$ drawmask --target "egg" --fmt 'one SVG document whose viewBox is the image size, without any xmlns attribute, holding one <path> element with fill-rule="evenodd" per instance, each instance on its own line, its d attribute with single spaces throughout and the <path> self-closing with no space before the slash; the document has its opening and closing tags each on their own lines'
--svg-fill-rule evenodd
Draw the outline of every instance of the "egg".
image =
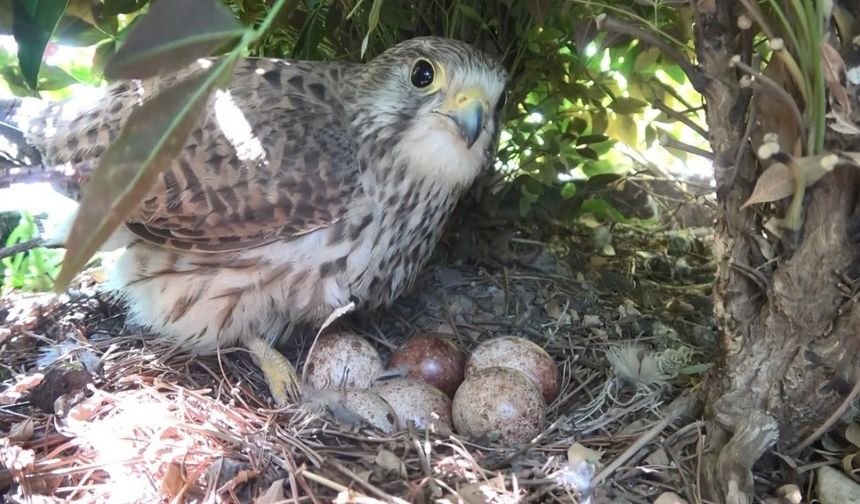
<svg viewBox="0 0 860 504">
<path fill-rule="evenodd" d="M 369 424 L 383 432 L 390 434 L 398 431 L 400 428 L 396 413 L 390 405 L 379 395 L 369 390 L 353 389 L 344 391 L 343 406 L 361 418 Z"/>
<path fill-rule="evenodd" d="M 451 399 L 436 387 L 422 381 L 409 378 L 397 378 L 378 382 L 370 389 L 379 395 L 393 408 L 402 427 L 406 427 L 410 421 L 414 422 L 417 428 L 423 429 L 432 425 L 440 432 L 448 432 L 452 431 Z"/>
<path fill-rule="evenodd" d="M 356 334 L 344 331 L 336 331 L 320 337 L 312 349 L 305 366 L 304 381 L 311 387 L 317 389 L 353 388 L 366 389 L 370 387 L 374 378 L 383 370 L 382 360 L 375 348 L 367 341 Z"/>
<path fill-rule="evenodd" d="M 457 432 L 469 438 L 497 437 L 499 443 L 508 446 L 515 446 L 531 440 L 541 432 L 544 423 L 546 406 L 541 393 L 533 381 L 520 371 L 506 367 L 488 367 L 471 373 L 459 387 L 453 400 L 452 409 L 453 424 Z"/>
<path fill-rule="evenodd" d="M 493 338 L 482 343 L 472 352 L 466 366 L 465 375 L 467 379 L 472 374 L 482 369 L 499 366 L 513 368 L 525 374 L 537 385 L 542 394 L 544 401 L 548 404 L 557 397 L 560 387 L 560 376 L 558 368 L 552 357 L 538 345 L 526 339 L 511 336 Z"/>
<path fill-rule="evenodd" d="M 457 389 L 464 378 L 466 355 L 451 339 L 440 333 L 425 333 L 409 339 L 391 355 L 388 364 L 388 369 L 401 370 L 407 377 L 424 381 L 434 386 L 452 398 Z"/>
</svg>

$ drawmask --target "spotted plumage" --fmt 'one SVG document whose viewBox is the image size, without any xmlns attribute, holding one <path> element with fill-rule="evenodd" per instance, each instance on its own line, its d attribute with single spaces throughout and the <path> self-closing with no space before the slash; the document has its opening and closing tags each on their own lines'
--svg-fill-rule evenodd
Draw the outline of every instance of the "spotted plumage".
<svg viewBox="0 0 860 504">
<path fill-rule="evenodd" d="M 110 243 L 127 247 L 109 275 L 105 288 L 127 303 L 131 320 L 198 352 L 261 338 L 271 343 L 288 334 L 295 322 L 318 322 L 351 300 L 370 308 L 390 303 L 408 289 L 429 257 L 456 202 L 481 170 L 491 163 L 497 147 L 500 108 L 508 76 L 494 60 L 465 43 L 443 38 L 419 38 L 400 43 L 366 64 L 258 59 L 241 60 L 229 87 L 213 96 L 201 121 L 178 156 Z M 19 106 L 12 116 L 51 165 L 92 163 L 116 137 L 133 107 L 158 91 L 203 70 L 204 61 L 174 75 L 147 81 L 120 82 L 108 88 L 106 95 L 86 104 L 79 100 L 38 107 L 35 113 Z"/>
</svg>

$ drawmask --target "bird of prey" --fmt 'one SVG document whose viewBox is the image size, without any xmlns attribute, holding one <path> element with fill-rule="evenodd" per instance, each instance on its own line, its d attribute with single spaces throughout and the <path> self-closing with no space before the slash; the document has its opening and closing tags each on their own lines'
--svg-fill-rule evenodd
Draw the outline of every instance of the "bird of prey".
<svg viewBox="0 0 860 504">
<path fill-rule="evenodd" d="M 389 304 L 410 286 L 429 257 L 456 202 L 496 156 L 507 74 L 497 61 L 468 44 L 447 38 L 423 37 L 399 43 L 365 64 L 254 58 L 241 60 L 229 85 L 211 97 L 205 113 L 182 150 L 106 247 L 126 247 L 107 277 L 104 288 L 127 305 L 130 321 L 197 353 L 239 343 L 249 349 L 262 369 L 276 402 L 283 404 L 295 399 L 299 384 L 293 366 L 270 345 L 289 335 L 295 323 L 320 323 L 334 310 L 351 302 L 367 309 Z M 82 166 L 97 159 L 119 133 L 131 110 L 160 90 L 203 70 L 209 62 L 202 60 L 177 73 L 146 80 L 114 82 L 99 99 L 85 103 L 78 99 L 33 107 L 7 103 L 6 121 L 18 125 L 48 165 Z M 60 243 L 69 226 L 54 233 Z"/>
</svg>

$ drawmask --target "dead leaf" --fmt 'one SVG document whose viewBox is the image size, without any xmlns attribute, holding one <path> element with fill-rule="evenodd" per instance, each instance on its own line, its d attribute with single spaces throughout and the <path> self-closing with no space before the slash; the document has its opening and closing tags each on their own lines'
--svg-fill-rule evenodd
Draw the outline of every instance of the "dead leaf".
<svg viewBox="0 0 860 504">
<path fill-rule="evenodd" d="M 856 447 L 860 448 L 860 426 L 857 422 L 853 422 L 847 426 L 845 430 L 845 437 L 850 443 Z"/>
<path fill-rule="evenodd" d="M 91 375 L 86 371 L 71 364 L 64 364 L 52 368 L 47 371 L 44 378 L 25 398 L 35 406 L 49 413 L 55 413 L 55 401 L 64 396 L 70 396 L 84 389 L 92 380 Z"/>
<path fill-rule="evenodd" d="M 785 484 L 777 489 L 776 494 L 785 504 L 801 504 L 802 500 L 802 494 L 800 488 L 795 484 Z"/>
<path fill-rule="evenodd" d="M 599 462 L 600 458 L 600 453 L 585 446 L 575 441 L 567 450 L 567 457 L 569 462 L 574 462 L 585 461 L 591 464 L 595 464 Z"/>
<path fill-rule="evenodd" d="M 846 455 L 842 459 L 842 466 L 843 470 L 847 475 L 851 476 L 855 476 L 857 471 L 860 466 L 860 453 L 854 453 Z"/>
<path fill-rule="evenodd" d="M 828 123 L 828 127 L 834 131 L 846 135 L 860 135 L 860 128 L 850 118 L 840 111 L 832 109 L 825 117 L 834 121 Z"/>
<path fill-rule="evenodd" d="M 846 71 L 846 64 L 839 52 L 826 41 L 822 41 L 820 45 L 825 82 L 829 91 L 832 99 L 846 115 L 850 115 L 851 107 L 851 102 L 847 90 L 842 84 L 842 77 Z"/>
<path fill-rule="evenodd" d="M 186 478 L 182 466 L 176 461 L 169 463 L 160 484 L 159 491 L 161 495 L 165 496 L 168 500 L 173 501 L 183 490 L 186 483 Z M 180 503 L 184 500 L 180 498 Z"/>
<path fill-rule="evenodd" d="M 277 502 L 285 501 L 284 486 L 285 479 L 278 479 L 271 484 L 267 490 L 262 493 L 254 500 L 254 504 L 273 504 Z"/>
<path fill-rule="evenodd" d="M 405 465 L 401 459 L 397 455 L 390 451 L 383 448 L 379 448 L 378 453 L 374 461 L 377 468 L 381 470 L 381 474 L 377 474 L 384 480 L 387 481 L 393 478 L 398 478 L 402 479 L 406 477 L 407 473 Z"/>
<path fill-rule="evenodd" d="M 20 443 L 31 439 L 34 433 L 34 421 L 30 418 L 27 419 L 12 425 L 7 436 L 12 442 Z"/>
<path fill-rule="evenodd" d="M 554 299 L 550 299 L 544 306 L 547 317 L 557 321 L 563 314 L 560 306 Z"/>
<path fill-rule="evenodd" d="M 794 195 L 794 179 L 790 168 L 782 163 L 775 163 L 768 167 L 765 171 L 757 180 L 751 196 L 740 208 L 744 208 L 752 204 L 776 201 Z M 823 154 L 823 155 L 794 158 L 799 172 L 804 178 L 805 187 L 810 187 L 823 177 L 827 173 L 833 169 L 839 159 L 833 154 Z"/>
<path fill-rule="evenodd" d="M 676 493 L 672 492 L 663 492 L 654 502 L 654 504 L 688 504 L 688 502 Z"/>
</svg>

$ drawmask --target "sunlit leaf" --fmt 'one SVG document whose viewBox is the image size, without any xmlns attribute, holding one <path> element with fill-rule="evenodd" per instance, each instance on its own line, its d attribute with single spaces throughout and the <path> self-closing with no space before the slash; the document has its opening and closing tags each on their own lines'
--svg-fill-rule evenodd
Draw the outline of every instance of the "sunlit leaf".
<svg viewBox="0 0 860 504">
<path fill-rule="evenodd" d="M 376 29 L 379 23 L 380 11 L 382 6 L 383 0 L 373 0 L 368 20 L 368 30 L 362 42 L 361 51 L 361 58 L 365 55 L 370 36 Z"/>
<path fill-rule="evenodd" d="M 143 199 L 164 169 L 168 168 L 187 140 L 189 134 L 196 125 L 210 95 L 218 82 L 231 72 L 236 59 L 230 58 L 157 94 L 132 112 L 120 135 L 104 153 L 83 192 L 81 204 L 67 243 L 67 254 L 57 281 L 58 287 L 64 287 L 123 221 L 126 215 Z"/>
<path fill-rule="evenodd" d="M 655 47 L 651 47 L 646 50 L 639 53 L 635 59 L 634 66 L 634 71 L 642 73 L 646 72 L 650 73 L 655 71 L 657 62 L 661 54 L 660 50 Z"/>
<path fill-rule="evenodd" d="M 59 43 L 63 45 L 75 47 L 85 47 L 97 44 L 109 38 L 110 37 L 99 28 L 75 16 L 64 16 L 58 24 L 54 32 L 54 39 Z"/>
<path fill-rule="evenodd" d="M 612 101 L 610 108 L 620 114 L 633 114 L 641 112 L 647 104 L 646 102 L 630 97 L 618 97 Z"/>
<path fill-rule="evenodd" d="M 25 83 L 32 92 L 37 90 L 38 77 L 45 49 L 66 7 L 68 0 L 13 0 L 13 13 L 12 30 L 18 46 L 18 57 Z"/>
<path fill-rule="evenodd" d="M 638 126 L 635 120 L 628 115 L 616 115 L 612 120 L 606 130 L 606 134 L 611 137 L 622 141 L 631 146 L 636 146 L 638 139 Z"/>
<path fill-rule="evenodd" d="M 214 0 L 173 0 L 156 2 L 129 33 L 125 43 L 107 63 L 104 70 L 105 76 L 110 79 L 127 79 L 144 78 L 181 68 L 198 58 L 209 55 L 216 47 L 242 35 L 245 31 L 234 18 L 230 10 Z"/>
</svg>

